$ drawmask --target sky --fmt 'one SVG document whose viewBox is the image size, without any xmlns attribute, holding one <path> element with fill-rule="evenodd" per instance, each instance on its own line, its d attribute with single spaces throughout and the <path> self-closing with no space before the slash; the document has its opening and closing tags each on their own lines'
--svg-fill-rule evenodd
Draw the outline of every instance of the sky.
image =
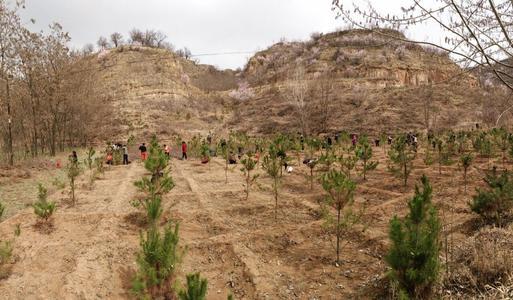
<svg viewBox="0 0 513 300">
<path fill-rule="evenodd" d="M 99 36 L 108 36 L 113 32 L 121 32 L 125 37 L 132 28 L 160 30 L 168 36 L 168 40 L 177 48 L 188 47 L 193 55 L 232 52 L 251 52 L 242 54 L 197 56 L 201 63 L 210 64 L 225 69 L 243 67 L 253 52 L 267 48 L 284 37 L 288 40 L 307 40 L 312 32 L 331 32 L 345 25 L 342 20 L 336 19 L 331 7 L 332 0 L 26 0 L 26 9 L 20 13 L 31 29 L 39 31 L 44 29 L 53 22 L 59 22 L 72 38 L 71 45 L 76 48 L 81 48 L 88 43 L 95 44 Z M 425 29 L 407 34 L 419 39 L 440 39 L 432 32 L 428 35 Z M 391 6 L 401 0 L 374 1 L 385 2 Z M 35 25 L 28 22 L 31 18 L 36 20 Z"/>
</svg>

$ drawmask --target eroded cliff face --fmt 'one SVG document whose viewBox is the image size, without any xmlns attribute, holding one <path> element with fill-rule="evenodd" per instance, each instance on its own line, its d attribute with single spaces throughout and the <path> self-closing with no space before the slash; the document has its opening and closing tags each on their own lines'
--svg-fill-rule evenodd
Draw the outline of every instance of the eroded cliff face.
<svg viewBox="0 0 513 300">
<path fill-rule="evenodd" d="M 429 127 L 442 128 L 455 127 L 482 121 L 483 99 L 492 97 L 481 89 L 476 78 L 463 70 L 446 55 L 434 49 L 400 41 L 389 36 L 404 38 L 399 32 L 385 31 L 380 34 L 362 30 L 353 30 L 314 36 L 308 42 L 281 42 L 257 54 L 248 61 L 241 78 L 248 83 L 246 94 L 254 95 L 238 102 L 236 118 L 231 121 L 233 127 L 257 133 L 270 133 L 274 130 L 299 131 L 298 113 L 294 103 L 287 97 L 288 89 L 297 79 L 297 69 L 303 70 L 301 80 L 308 84 L 307 106 L 312 133 L 332 132 L 344 129 L 374 132 L 385 130 L 414 130 L 426 128 L 424 108 L 429 106 L 432 111 Z M 326 126 L 318 127 L 319 107 L 329 105 L 329 114 Z M 330 81 L 328 94 L 329 104 L 325 101 L 326 91 L 321 91 L 325 80 Z M 253 124 L 247 127 L 245 123 Z"/>
</svg>

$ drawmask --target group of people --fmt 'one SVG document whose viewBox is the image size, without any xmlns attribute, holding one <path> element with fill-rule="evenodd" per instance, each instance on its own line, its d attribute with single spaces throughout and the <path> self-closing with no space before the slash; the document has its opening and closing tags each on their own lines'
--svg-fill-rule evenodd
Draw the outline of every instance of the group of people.
<svg viewBox="0 0 513 300">
<path fill-rule="evenodd" d="M 148 158 L 148 150 L 145 143 L 143 143 L 139 146 L 140 156 L 141 160 L 144 161 Z M 183 160 L 187 160 L 187 143 L 184 141 L 182 141 L 181 146 L 182 155 L 181 158 Z M 171 148 L 169 145 L 165 144 L 164 143 L 163 148 L 164 154 L 169 158 L 171 158 Z"/>
</svg>

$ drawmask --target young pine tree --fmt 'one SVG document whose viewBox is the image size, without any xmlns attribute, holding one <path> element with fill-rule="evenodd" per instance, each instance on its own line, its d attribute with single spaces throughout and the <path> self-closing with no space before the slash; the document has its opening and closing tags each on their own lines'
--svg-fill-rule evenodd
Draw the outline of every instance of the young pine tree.
<svg viewBox="0 0 513 300">
<path fill-rule="evenodd" d="M 38 201 L 33 204 L 34 212 L 44 223 L 48 224 L 48 222 L 52 215 L 56 209 L 56 207 L 55 202 L 48 202 L 47 199 L 47 190 L 42 184 L 38 184 Z"/>
<path fill-rule="evenodd" d="M 150 144 L 148 157 L 145 163 L 145 168 L 151 173 L 151 177 L 144 177 L 140 180 L 135 182 L 135 186 L 141 191 L 145 193 L 145 196 L 141 200 L 133 202 L 134 206 L 143 208 L 146 213 L 147 221 L 151 224 L 157 222 L 160 217 L 163 210 L 161 206 L 163 195 L 167 194 L 175 185 L 171 176 L 170 176 L 168 167 L 169 161 L 161 146 L 159 146 L 157 138 L 154 136 Z"/>
<path fill-rule="evenodd" d="M 228 171 L 231 157 L 233 160 L 234 143 L 231 137 L 227 140 L 222 140 L 219 145 L 220 152 L 225 162 L 225 168 L 224 166 L 225 176 L 225 184 L 229 183 L 228 182 Z"/>
<path fill-rule="evenodd" d="M 367 137 L 363 136 L 358 142 L 357 146 L 355 150 L 355 154 L 358 159 L 362 161 L 363 166 L 362 171 L 363 175 L 363 179 L 366 180 L 366 175 L 367 171 L 375 170 L 379 162 L 375 161 L 369 161 L 372 157 L 372 147 L 369 142 Z"/>
<path fill-rule="evenodd" d="M 80 172 L 80 167 L 78 161 L 73 159 L 74 158 L 70 157 L 69 160 L 67 167 L 67 175 L 69 180 L 70 192 L 72 203 L 72 205 L 75 205 L 76 201 L 75 191 L 76 187 L 76 178 L 79 176 Z"/>
<path fill-rule="evenodd" d="M 156 226 L 152 226 L 145 235 L 141 234 L 140 239 L 141 250 L 137 256 L 137 260 L 138 270 L 132 288 L 135 293 L 140 297 L 144 299 L 175 299 L 175 295 L 173 289 L 173 285 L 176 277 L 175 273 L 180 262 L 183 254 L 182 250 L 178 247 L 179 237 L 178 231 L 179 227 L 177 223 L 173 229 L 170 225 L 165 227 L 163 235 L 161 234 Z"/>
<path fill-rule="evenodd" d="M 410 210 L 408 215 L 401 219 L 396 216 L 394 216 L 390 223 L 389 235 L 391 242 L 391 247 L 385 259 L 391 269 L 388 277 L 399 286 L 399 299 L 407 299 L 411 298 L 416 299 L 423 298 L 428 299 L 433 285 L 438 277 L 439 269 L 439 242 L 440 224 L 436 209 L 432 204 L 431 200 L 432 196 L 432 189 L 426 176 L 421 177 L 422 190 L 415 186 L 415 194 L 408 204 Z"/>
<path fill-rule="evenodd" d="M 340 259 L 340 241 L 342 230 L 342 213 L 345 207 L 353 201 L 354 193 L 357 185 L 352 181 L 342 172 L 336 170 L 332 170 L 322 175 L 321 180 L 322 186 L 329 196 L 329 201 L 334 208 L 336 209 L 337 213 L 336 228 L 335 232 L 336 236 L 336 252 L 337 258 L 336 262 L 339 263 Z"/>
<path fill-rule="evenodd" d="M 473 158 L 472 154 L 468 153 L 464 154 L 460 157 L 460 162 L 463 169 L 464 189 L 465 195 L 467 192 L 467 176 L 468 170 L 472 164 Z"/>
<path fill-rule="evenodd" d="M 403 179 L 404 185 L 406 187 L 408 178 L 413 166 L 413 160 L 415 159 L 416 153 L 412 149 L 406 142 L 405 136 L 398 136 L 394 141 L 388 154 L 390 160 L 389 162 L 388 169 L 395 175 Z"/>
<path fill-rule="evenodd" d="M 242 166 L 241 171 L 243 174 L 245 182 L 244 184 L 245 190 L 245 198 L 246 202 L 248 200 L 251 187 L 256 181 L 257 177 L 258 179 L 259 174 L 252 174 L 252 172 L 255 168 L 256 166 L 256 162 L 253 158 L 253 154 L 251 153 L 247 153 L 241 160 L 241 162 Z"/>
<path fill-rule="evenodd" d="M 499 176 L 495 170 L 487 174 L 484 180 L 488 187 L 484 189 L 477 188 L 477 194 L 473 198 L 472 202 L 469 204 L 472 211 L 480 215 L 486 222 L 493 222 L 496 226 L 500 227 L 504 225 L 503 222 L 504 218 L 510 213 L 513 207 L 513 185 L 512 176 L 509 171 L 503 171 Z"/>
<path fill-rule="evenodd" d="M 5 210 L 5 206 L 0 202 L 0 221 L 2 217 Z"/>
<path fill-rule="evenodd" d="M 199 272 L 194 274 L 190 274 L 186 275 L 187 286 L 185 290 L 180 291 L 178 296 L 180 300 L 205 300 L 207 291 L 207 280 L 200 277 Z"/>
<path fill-rule="evenodd" d="M 277 219 L 279 187 L 282 175 L 281 170 L 281 161 L 276 146 L 272 143 L 269 148 L 268 153 L 263 159 L 262 167 L 271 178 L 273 182 L 272 185 L 275 203 L 275 219 Z"/>
<path fill-rule="evenodd" d="M 89 170 L 92 170 L 93 166 L 94 160 L 95 151 L 93 147 L 90 147 L 88 150 L 86 159 L 84 161 Z"/>
</svg>

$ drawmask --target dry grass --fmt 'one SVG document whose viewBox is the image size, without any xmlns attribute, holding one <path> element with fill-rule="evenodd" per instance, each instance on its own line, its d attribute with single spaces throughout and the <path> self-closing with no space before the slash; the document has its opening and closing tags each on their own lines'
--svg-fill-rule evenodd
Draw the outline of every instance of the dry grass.
<svg viewBox="0 0 513 300">
<path fill-rule="evenodd" d="M 450 264 L 450 271 L 444 279 L 444 284 L 447 289 L 456 292 L 462 292 L 479 291 L 483 295 L 493 293 L 500 293 L 503 291 L 508 290 L 507 286 L 511 284 L 511 277 L 513 274 L 513 233 L 510 228 L 505 228 L 485 227 L 467 239 L 459 246 L 455 250 L 453 254 L 453 260 Z"/>
</svg>

